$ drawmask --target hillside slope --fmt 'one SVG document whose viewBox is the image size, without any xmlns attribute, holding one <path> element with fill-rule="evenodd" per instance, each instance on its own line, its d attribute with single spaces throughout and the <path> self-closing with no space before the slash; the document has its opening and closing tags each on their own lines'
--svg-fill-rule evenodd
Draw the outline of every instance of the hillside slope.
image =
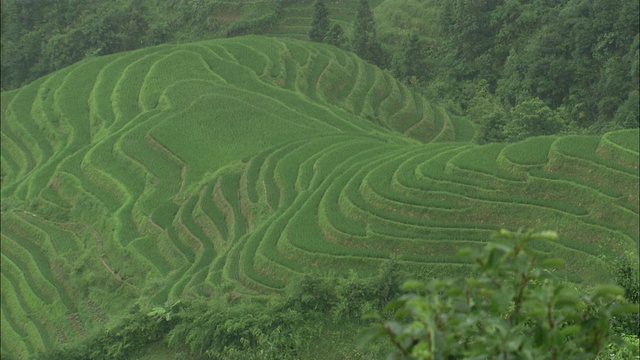
<svg viewBox="0 0 640 360">
<path fill-rule="evenodd" d="M 500 226 L 513 228 L 543 226 L 559 230 L 561 241 L 540 251 L 571 259 L 563 270 L 571 281 L 590 283 L 610 281 L 605 258 L 638 249 L 638 131 L 619 131 L 600 137 L 537 137 L 520 143 L 479 146 L 467 142 L 474 135 L 468 122 L 432 105 L 382 71 L 337 48 L 287 39 L 245 37 L 180 45 L 167 45 L 86 60 L 14 91 L 2 93 L 2 353 L 21 358 L 109 326 L 134 304 L 146 305 L 227 291 L 241 296 L 259 296 L 277 293 L 299 274 L 358 271 L 366 276 L 392 257 L 398 257 L 406 270 L 425 275 L 464 274 L 468 267 L 454 255 L 461 246 L 480 247 L 491 231 Z"/>
</svg>

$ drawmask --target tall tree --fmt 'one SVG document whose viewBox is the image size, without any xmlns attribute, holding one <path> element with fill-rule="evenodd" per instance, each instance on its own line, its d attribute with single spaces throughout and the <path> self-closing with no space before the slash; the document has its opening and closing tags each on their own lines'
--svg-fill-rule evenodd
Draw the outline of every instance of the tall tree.
<svg viewBox="0 0 640 360">
<path fill-rule="evenodd" d="M 559 116 L 558 112 L 551 109 L 539 98 L 536 98 L 520 102 L 512 109 L 510 115 L 510 120 L 505 126 L 503 130 L 505 136 L 508 141 L 520 141 L 532 136 L 549 135 L 555 134 L 561 131 L 565 126 L 563 119 Z"/>
<path fill-rule="evenodd" d="M 427 79 L 431 70 L 427 63 L 426 55 L 421 46 L 419 37 L 417 33 L 414 33 L 409 36 L 404 56 L 404 72 L 407 79 L 415 78 L 415 80 L 422 81 Z"/>
<path fill-rule="evenodd" d="M 353 44 L 353 49 L 356 54 L 362 58 L 377 65 L 382 66 L 385 64 L 385 56 L 376 34 L 376 24 L 368 0 L 360 0 L 355 23 L 355 30 Z"/>
<path fill-rule="evenodd" d="M 329 31 L 329 25 L 330 25 L 328 13 L 324 0 L 316 0 L 314 4 L 312 19 L 311 28 L 309 35 L 310 40 L 317 42 L 324 42 L 325 38 Z"/>
</svg>

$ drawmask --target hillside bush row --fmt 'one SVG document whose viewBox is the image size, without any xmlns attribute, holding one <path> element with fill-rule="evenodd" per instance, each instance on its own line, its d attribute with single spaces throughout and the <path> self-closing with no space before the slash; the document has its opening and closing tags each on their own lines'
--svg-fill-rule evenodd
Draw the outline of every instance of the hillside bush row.
<svg viewBox="0 0 640 360">
<path fill-rule="evenodd" d="M 562 264 L 559 259 L 543 257 L 531 246 L 533 242 L 548 241 L 556 236 L 553 232 L 517 233 L 501 230 L 498 237 L 476 255 L 465 254 L 475 263 L 475 269 L 465 280 L 421 279 L 406 282 L 402 289 L 397 285 L 407 277 L 395 259 L 380 267 L 376 276 L 364 278 L 354 273 L 346 277 L 302 275 L 274 298 L 252 298 L 235 292 L 229 287 L 218 287 L 216 295 L 209 299 L 187 299 L 150 308 L 142 308 L 137 304 L 130 307 L 129 313 L 104 332 L 96 332 L 85 338 L 57 345 L 53 350 L 36 355 L 33 359 L 127 359 L 151 344 L 161 344 L 178 359 L 187 357 L 195 359 L 293 359 L 305 356 L 309 341 L 322 341 L 323 330 L 333 324 L 371 324 L 371 330 L 360 334 L 360 343 L 368 345 L 357 353 L 361 359 L 393 352 L 409 359 L 435 359 L 442 355 L 469 356 L 475 354 L 557 359 L 569 356 L 603 359 L 609 358 L 630 359 L 637 355 L 637 268 L 626 259 L 611 266 L 619 285 L 604 285 L 589 289 L 581 289 L 557 279 L 552 270 Z M 461 286 L 453 286 L 455 281 L 462 282 Z M 355 341 L 357 337 L 343 333 Z M 374 320 L 362 320 L 365 315 Z M 484 324 L 478 329 L 477 322 Z"/>
<path fill-rule="evenodd" d="M 147 309 L 134 305 L 129 308 L 129 315 L 124 316 L 114 325 L 102 332 L 96 332 L 81 340 L 70 340 L 66 343 L 55 346 L 52 350 L 33 356 L 37 360 L 62 359 L 68 360 L 79 359 L 128 359 L 146 346 L 161 342 L 171 349 L 177 350 L 176 359 L 182 356 L 198 359 L 295 359 L 299 357 L 305 343 L 322 336 L 322 328 L 335 322 L 359 324 L 364 314 L 380 309 L 386 303 L 398 295 L 398 284 L 403 275 L 397 263 L 392 262 L 380 268 L 377 276 L 366 278 L 359 277 L 355 273 L 347 277 L 336 277 L 331 275 L 324 277 L 305 275 L 293 282 L 278 296 L 253 298 L 234 293 L 229 289 L 217 288 L 217 294 L 209 299 L 187 299 Z"/>
</svg>

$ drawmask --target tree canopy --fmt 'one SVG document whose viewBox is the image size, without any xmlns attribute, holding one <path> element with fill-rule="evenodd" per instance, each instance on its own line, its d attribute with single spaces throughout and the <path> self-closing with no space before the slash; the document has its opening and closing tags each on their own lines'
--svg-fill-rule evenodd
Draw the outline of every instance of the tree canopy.
<svg viewBox="0 0 640 360">
<path fill-rule="evenodd" d="M 311 41 L 319 42 L 323 42 L 329 31 L 330 23 L 328 13 L 324 0 L 316 0 L 313 6 L 313 14 L 312 18 L 311 29 L 309 33 L 309 37 Z"/>
</svg>

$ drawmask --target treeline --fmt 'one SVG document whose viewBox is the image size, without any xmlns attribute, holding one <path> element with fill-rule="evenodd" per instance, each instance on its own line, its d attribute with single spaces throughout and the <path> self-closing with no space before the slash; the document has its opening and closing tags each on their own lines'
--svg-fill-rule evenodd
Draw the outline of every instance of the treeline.
<svg viewBox="0 0 640 360">
<path fill-rule="evenodd" d="M 392 17 L 395 28 L 411 29 L 417 18 L 428 19 L 431 26 L 415 27 L 401 36 L 397 32 L 380 37 L 387 51 L 394 54 L 391 67 L 396 74 L 424 91 L 429 97 L 449 101 L 480 125 L 479 142 L 519 140 L 528 136 L 561 133 L 601 133 L 612 129 L 637 127 L 639 119 L 639 4 L 634 0 L 435 0 L 419 2 L 411 0 L 399 5 Z M 385 20 L 385 14 L 379 12 L 377 18 Z"/>
<path fill-rule="evenodd" d="M 374 17 L 366 0 L 360 0 L 353 28 L 346 35 L 338 23 L 330 24 L 330 17 L 323 0 L 316 0 L 309 36 L 312 41 L 325 42 L 353 51 L 365 60 L 392 71 L 397 76 L 425 93 L 428 98 L 449 102 L 453 111 L 460 111 L 479 124 L 478 142 L 518 141 L 531 136 L 575 133 L 598 134 L 617 129 L 637 127 L 639 122 L 639 35 L 638 2 L 633 0 L 598 1 L 584 0 L 564 1 L 480 0 L 445 0 L 389 2 L 389 7 L 398 5 L 391 15 L 383 5 Z M 377 35 L 376 17 L 395 26 L 383 36 Z M 428 26 L 415 26 L 419 22 L 432 24 Z"/>
<path fill-rule="evenodd" d="M 331 24 L 331 15 L 326 7 L 325 0 L 315 0 L 313 7 L 313 11 L 309 36 L 310 40 L 316 42 L 324 42 L 347 50 L 351 50 L 363 59 L 382 68 L 388 68 L 390 57 L 388 53 L 383 50 L 382 45 L 377 36 L 377 28 L 373 13 L 368 0 L 359 0 L 357 6 L 353 29 L 349 33 L 345 33 L 345 31 L 339 23 L 335 23 Z"/>
<path fill-rule="evenodd" d="M 1 90 L 15 89 L 47 74 L 88 57 L 104 55 L 170 42 L 174 43 L 187 42 L 217 37 L 225 37 L 259 32 L 277 22 L 283 3 L 279 0 L 269 0 L 247 3 L 240 2 L 236 3 L 201 0 L 63 0 L 2 0 L 1 22 L 2 30 Z"/>
<path fill-rule="evenodd" d="M 365 278 L 353 273 L 348 276 L 328 276 L 305 275 L 292 282 L 281 292 L 267 296 L 252 296 L 235 292 L 232 288 L 221 286 L 219 292 L 207 298 L 202 297 L 180 300 L 174 303 L 148 308 L 135 304 L 129 310 L 129 314 L 107 328 L 80 339 L 57 345 L 54 349 L 34 356 L 35 360 L 73 360 L 102 359 L 106 360 L 129 359 L 147 350 L 150 345 L 160 344 L 174 353 L 174 359 L 236 359 L 241 360 L 292 359 L 309 358 L 309 353 L 316 351 L 310 346 L 326 340 L 327 334 L 324 329 L 336 326 L 348 348 L 342 349 L 361 359 L 380 358 L 390 350 L 390 344 L 383 342 L 377 345 L 371 345 L 365 350 L 357 350 L 354 346 L 358 333 L 365 325 L 364 315 L 382 310 L 385 305 L 400 294 L 399 285 L 405 277 L 397 261 L 391 261 L 381 267 L 376 275 Z M 335 349 L 323 348 L 323 353 L 330 359 Z"/>
<path fill-rule="evenodd" d="M 637 127 L 639 119 L 638 1 L 630 0 L 600 1 L 584 0 L 568 1 L 476 0 L 452 0 L 409 1 L 393 14 L 378 13 L 378 19 L 392 18 L 394 29 L 380 40 L 376 33 L 376 24 L 367 0 L 360 0 L 353 30 L 347 42 L 339 23 L 332 26 L 323 0 L 315 0 L 310 40 L 324 42 L 351 50 L 369 62 L 390 70 L 398 77 L 424 92 L 428 98 L 446 101 L 479 124 L 477 142 L 516 141 L 532 136 L 571 133 L 601 133 L 615 129 Z M 426 27 L 414 26 L 416 21 L 431 22 L 436 26 Z"/>
</svg>

